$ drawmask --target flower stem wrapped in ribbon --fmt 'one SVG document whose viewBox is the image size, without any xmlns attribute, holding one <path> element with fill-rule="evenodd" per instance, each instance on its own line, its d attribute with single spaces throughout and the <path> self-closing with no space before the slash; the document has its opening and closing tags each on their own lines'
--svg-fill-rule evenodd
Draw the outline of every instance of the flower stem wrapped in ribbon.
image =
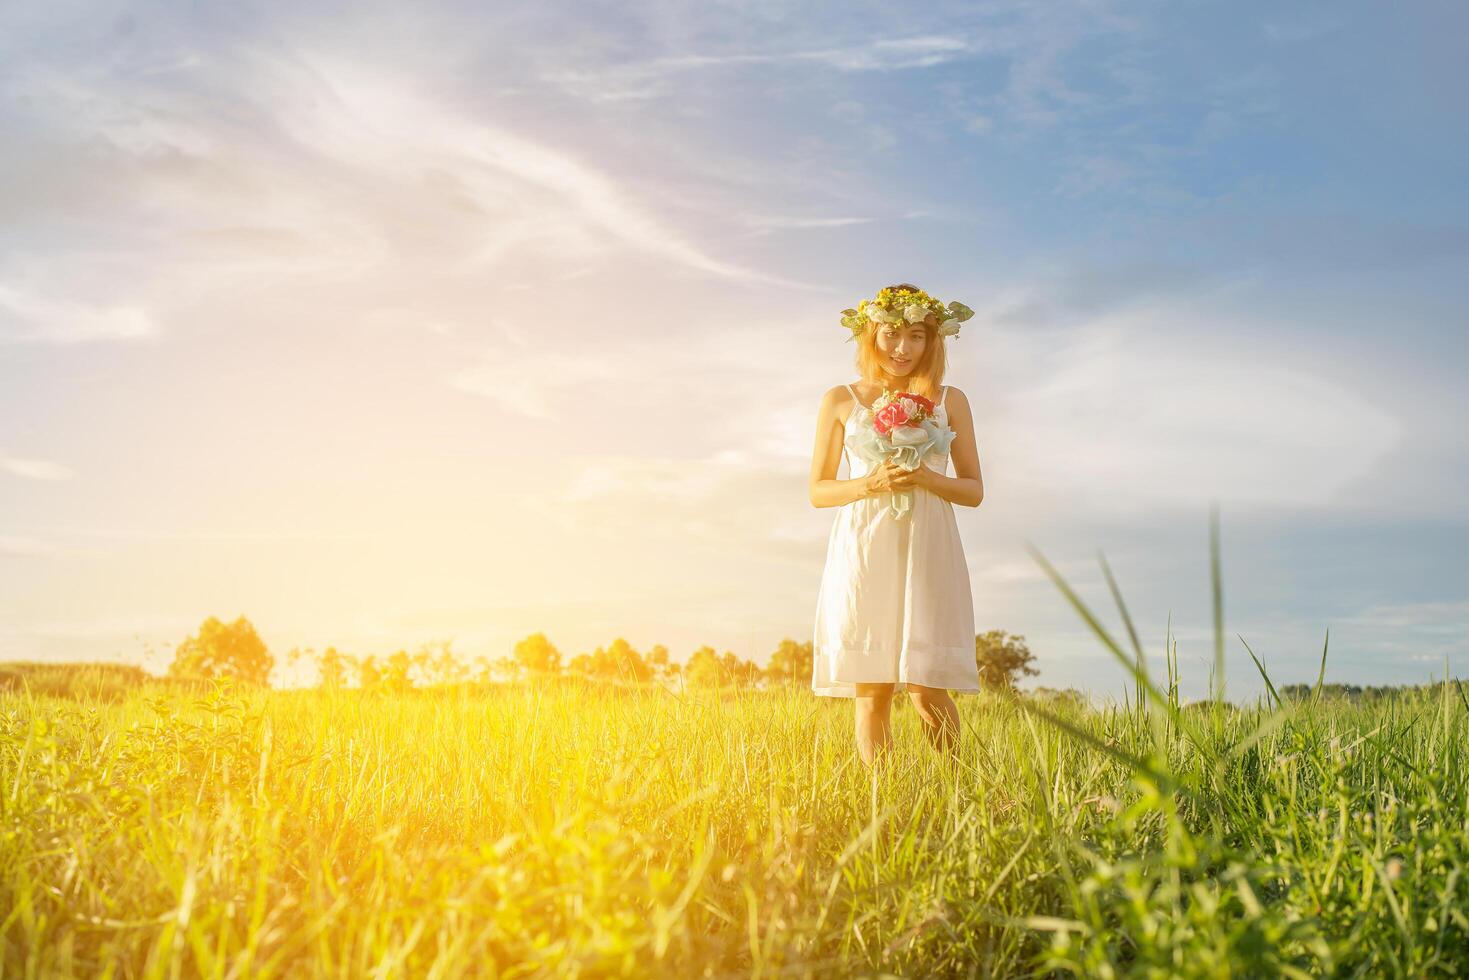
<svg viewBox="0 0 1469 980">
<path fill-rule="evenodd" d="M 856 424 L 846 437 L 845 444 L 850 453 L 874 467 L 891 458 L 906 470 L 915 470 L 929 453 L 944 454 L 957 434 L 937 418 L 934 403 L 926 397 L 907 391 L 894 392 L 886 391 L 869 407 L 857 406 Z M 913 491 L 894 491 L 891 495 L 890 512 L 894 518 L 905 518 L 911 511 Z"/>
</svg>

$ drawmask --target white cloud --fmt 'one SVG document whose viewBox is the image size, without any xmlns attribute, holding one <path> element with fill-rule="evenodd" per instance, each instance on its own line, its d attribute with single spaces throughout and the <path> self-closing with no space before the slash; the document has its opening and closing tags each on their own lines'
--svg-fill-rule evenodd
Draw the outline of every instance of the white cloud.
<svg viewBox="0 0 1469 980">
<path fill-rule="evenodd" d="M 763 232 L 782 229 L 800 230 L 836 228 L 860 224 L 872 223 L 876 218 L 855 216 L 839 217 L 805 217 L 771 215 L 767 216 L 741 216 L 741 220 L 754 231 Z"/>
<path fill-rule="evenodd" d="M 985 42 L 939 34 L 906 38 L 879 39 L 868 44 L 798 52 L 787 57 L 792 59 L 810 61 L 846 71 L 898 71 L 925 68 L 986 52 L 990 47 Z"/>
<path fill-rule="evenodd" d="M 512 331 L 506 331 L 504 340 L 479 353 L 470 364 L 448 375 L 448 384 L 457 390 L 484 397 L 511 415 L 542 422 L 555 421 L 559 416 L 555 406 L 567 403 L 580 404 L 588 387 L 613 386 L 622 375 L 607 359 L 592 352 L 581 353 L 552 344 L 524 342 Z"/>
<path fill-rule="evenodd" d="M 292 103 L 298 109 L 283 120 L 298 141 L 343 166 L 376 173 L 391 183 L 404 179 L 404 163 L 420 171 L 439 170 L 484 211 L 521 212 L 515 240 L 500 239 L 482 247 L 461 263 L 458 271 L 467 271 L 483 260 L 532 243 L 559 258 L 597 253 L 600 241 L 615 242 L 686 268 L 723 278 L 775 282 L 784 280 L 719 260 L 703 252 L 631 198 L 612 176 L 566 153 L 489 123 L 460 115 L 413 91 L 402 81 L 323 54 L 308 58 L 332 99 Z M 486 220 L 479 227 L 479 235 L 504 234 L 507 225 Z M 528 187 L 545 193 L 540 202 L 528 207 L 521 203 Z"/>
<path fill-rule="evenodd" d="M 731 559 L 728 572 L 747 571 L 750 564 L 782 559 L 806 566 L 818 561 L 835 511 L 810 507 L 806 491 L 806 472 L 787 468 L 772 470 L 768 464 L 752 464 L 726 451 L 703 456 L 654 458 L 607 454 L 579 456 L 568 475 L 547 496 L 546 519 L 558 521 L 564 531 L 583 541 L 598 539 L 616 543 L 615 549 L 647 555 L 665 548 L 669 553 L 714 555 Z"/>
<path fill-rule="evenodd" d="M 926 35 L 907 38 L 884 38 L 857 45 L 800 48 L 788 51 L 764 51 L 714 55 L 684 54 L 589 68 L 560 68 L 543 72 L 542 79 L 576 96 L 595 103 L 653 99 L 680 94 L 672 80 L 684 73 L 750 66 L 810 64 L 845 72 L 900 71 L 926 68 L 988 51 L 988 44 L 957 36 Z"/>
<path fill-rule="evenodd" d="M 49 481 L 71 479 L 75 475 L 72 470 L 60 464 L 48 460 L 28 459 L 0 455 L 0 469 L 13 475 L 27 479 Z"/>
<path fill-rule="evenodd" d="M 1228 343 L 1238 324 L 1217 323 L 1184 309 L 1160 307 L 1100 316 L 1066 332 L 1036 334 L 996 325 L 988 336 L 989 359 L 1006 367 L 1002 393 L 969 390 L 978 417 L 979 447 L 987 488 L 994 497 L 1041 513 L 1057 506 L 1117 515 L 1156 506 L 1193 508 L 1212 498 L 1226 506 L 1307 506 L 1329 508 L 1401 442 L 1402 425 L 1363 393 L 1319 374 L 1280 347 Z"/>
<path fill-rule="evenodd" d="M 1469 647 L 1469 600 L 1449 600 L 1443 601 L 1399 602 L 1374 604 L 1353 615 L 1336 620 L 1345 625 L 1390 633 L 1395 631 L 1412 630 L 1457 638 Z"/>
<path fill-rule="evenodd" d="M 41 296 L 10 285 L 0 284 L 0 342 L 70 345 L 99 341 L 127 341 L 157 338 L 159 327 L 147 311 L 133 306 L 119 305 L 92 305 Z"/>
<path fill-rule="evenodd" d="M 39 232 L 79 218 L 78 199 L 85 205 L 86 239 L 53 245 L 54 234 L 39 234 L 33 247 L 0 255 L 0 342 L 75 343 L 157 337 L 173 309 L 224 301 L 236 288 L 258 296 L 261 281 L 272 282 L 271 303 L 291 303 L 303 284 L 358 285 L 360 295 L 422 292 L 424 276 L 433 276 L 449 304 L 485 293 L 487 273 L 573 266 L 572 276 L 619 258 L 646 258 L 697 275 L 749 283 L 810 287 L 711 255 L 670 224 L 605 168 L 589 163 L 590 143 L 568 151 L 460 109 L 409 77 L 352 63 L 325 51 L 295 54 L 244 44 L 207 61 L 179 60 L 168 81 L 153 74 L 110 74 L 98 67 L 69 74 L 47 67 L 19 66 L 0 96 L 33 136 L 20 167 L 29 201 L 11 186 L 17 214 Z M 62 167 L 44 167 L 47 158 L 66 160 Z M 87 299 L 75 293 L 77 282 L 86 283 Z"/>
</svg>

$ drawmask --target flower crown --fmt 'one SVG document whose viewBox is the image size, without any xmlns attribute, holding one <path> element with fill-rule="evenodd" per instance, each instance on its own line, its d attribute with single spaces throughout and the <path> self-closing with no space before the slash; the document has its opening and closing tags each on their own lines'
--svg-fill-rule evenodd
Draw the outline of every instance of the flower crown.
<svg viewBox="0 0 1469 980">
<path fill-rule="evenodd" d="M 907 284 L 882 288 L 873 300 L 861 300 L 856 309 L 843 309 L 841 323 L 852 332 L 851 340 L 861 336 L 870 323 L 927 323 L 935 328 L 940 336 L 958 336 L 960 324 L 973 316 L 973 311 L 962 303 L 952 301 L 945 305 L 922 290 Z"/>
</svg>

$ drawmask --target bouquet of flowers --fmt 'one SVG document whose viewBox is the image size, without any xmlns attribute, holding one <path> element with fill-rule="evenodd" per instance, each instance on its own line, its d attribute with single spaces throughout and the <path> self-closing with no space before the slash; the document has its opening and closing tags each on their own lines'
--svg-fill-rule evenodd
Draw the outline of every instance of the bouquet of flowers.
<svg viewBox="0 0 1469 980">
<path fill-rule="evenodd" d="M 931 452 L 946 453 L 957 433 L 937 419 L 933 402 L 926 397 L 907 391 L 886 391 L 869 407 L 858 406 L 856 424 L 845 440 L 846 447 L 854 455 L 874 467 L 891 458 L 906 470 L 913 470 L 922 464 L 922 459 Z M 911 511 L 912 491 L 891 493 L 890 511 L 895 518 L 903 518 Z"/>
</svg>

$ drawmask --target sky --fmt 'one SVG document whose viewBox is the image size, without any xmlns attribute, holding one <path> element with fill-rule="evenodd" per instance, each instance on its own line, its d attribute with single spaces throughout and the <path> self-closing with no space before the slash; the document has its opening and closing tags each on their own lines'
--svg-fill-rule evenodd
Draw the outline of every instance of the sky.
<svg viewBox="0 0 1469 980">
<path fill-rule="evenodd" d="M 1111 630 L 1121 630 L 1097 557 L 1111 565 L 1155 670 L 1171 623 L 1186 695 L 1205 694 L 1212 651 L 1208 513 L 1219 506 L 1229 696 L 1261 689 L 1241 636 L 1281 684 L 1313 679 L 1329 628 L 1329 681 L 1406 684 L 1469 671 L 1469 396 L 1463 383 L 1469 291 L 1469 128 L 1464 7 L 1443 3 L 927 3 L 162 4 L 20 0 L 0 8 L 0 660 L 116 660 L 160 669 L 207 616 L 247 617 L 279 660 L 292 647 L 381 654 L 447 641 L 464 657 L 497 657 L 539 630 L 569 658 L 618 638 L 683 659 L 703 644 L 763 662 L 783 638 L 809 640 L 833 509 L 811 507 L 806 490 L 821 394 L 858 376 L 840 311 L 900 280 L 976 310 L 948 348 L 948 377 L 971 401 L 986 496 L 979 508 L 957 507 L 979 628 L 1023 635 L 1041 672 L 1027 683 L 1120 694 L 1127 678 L 1026 549 L 1043 553 Z"/>
</svg>

